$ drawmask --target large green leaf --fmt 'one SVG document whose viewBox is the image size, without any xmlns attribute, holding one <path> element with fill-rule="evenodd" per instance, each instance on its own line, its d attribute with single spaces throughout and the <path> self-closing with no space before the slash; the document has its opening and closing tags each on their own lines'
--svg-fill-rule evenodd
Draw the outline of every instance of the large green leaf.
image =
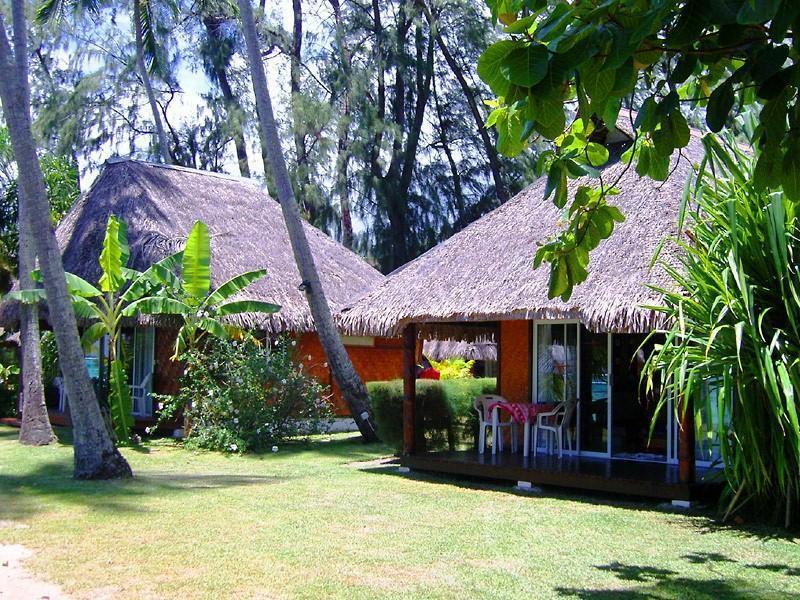
<svg viewBox="0 0 800 600">
<path fill-rule="evenodd" d="M 110 379 L 109 400 L 114 428 L 115 433 L 119 442 L 126 443 L 130 440 L 130 430 L 133 425 L 133 418 L 131 414 L 133 408 L 131 395 L 128 383 L 123 361 L 116 360 L 111 362 L 110 373 Z"/>
<path fill-rule="evenodd" d="M 178 300 L 168 297 L 154 296 L 150 297 L 141 298 L 131 303 L 123 309 L 122 316 L 129 317 L 135 316 L 137 313 L 148 314 L 163 314 L 180 315 L 186 317 L 192 316 L 192 309 L 186 304 Z"/>
<path fill-rule="evenodd" d="M 102 292 L 90 283 L 78 276 L 68 272 L 65 273 L 68 290 L 71 295 L 86 298 L 92 298 L 102 295 Z"/>
<path fill-rule="evenodd" d="M 81 337 L 81 345 L 84 351 L 88 353 L 94 343 L 101 339 L 106 332 L 105 326 L 102 323 L 96 322 L 86 329 Z"/>
<path fill-rule="evenodd" d="M 100 288 L 103 292 L 115 292 L 120 290 L 127 280 L 122 271 L 126 267 L 130 256 L 130 252 L 127 239 L 127 226 L 125 222 L 110 214 L 108 221 L 102 250 L 99 261 L 102 272 L 99 282 Z"/>
<path fill-rule="evenodd" d="M 513 84 L 524 87 L 530 87 L 540 82 L 547 73 L 549 52 L 545 46 L 538 44 L 529 44 L 515 49 L 505 56 L 500 65 L 501 75 Z"/>
<path fill-rule="evenodd" d="M 498 96 L 504 96 L 508 93 L 511 83 L 506 79 L 501 71 L 501 67 L 507 55 L 519 46 L 516 42 L 509 40 L 501 40 L 488 47 L 480 56 L 478 61 L 477 72 L 479 76 L 491 89 Z"/>
<path fill-rule="evenodd" d="M 277 312 L 282 308 L 279 305 L 255 300 L 235 300 L 218 306 L 216 313 L 219 316 L 224 316 L 243 313 L 265 313 L 269 314 Z"/>
<path fill-rule="evenodd" d="M 42 289 L 31 289 L 27 290 L 18 290 L 11 292 L 6 295 L 8 299 L 26 304 L 35 304 L 46 301 L 46 292 Z"/>
<path fill-rule="evenodd" d="M 124 302 L 131 302 L 140 298 L 154 287 L 168 290 L 177 294 L 181 288 L 181 280 L 176 274 L 182 259 L 182 252 L 169 256 L 153 264 L 147 269 L 132 280 L 131 284 L 119 298 Z"/>
<path fill-rule="evenodd" d="M 190 297 L 197 300 L 203 300 L 209 293 L 211 284 L 210 280 L 211 274 L 210 265 L 211 259 L 210 238 L 207 226 L 201 221 L 196 221 L 188 237 L 182 260 L 182 272 L 184 292 Z"/>
<path fill-rule="evenodd" d="M 244 289 L 256 281 L 265 277 L 267 273 L 267 269 L 261 269 L 244 273 L 236 276 L 221 285 L 209 296 L 205 302 L 206 306 L 213 306 L 223 302 L 238 292 Z"/>
</svg>

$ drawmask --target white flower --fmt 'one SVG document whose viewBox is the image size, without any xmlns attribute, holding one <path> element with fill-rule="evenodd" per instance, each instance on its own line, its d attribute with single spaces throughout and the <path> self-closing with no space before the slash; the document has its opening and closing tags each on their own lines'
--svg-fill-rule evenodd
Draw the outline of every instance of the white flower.
<svg viewBox="0 0 800 600">
<path fill-rule="evenodd" d="M 234 443 L 231 443 L 229 447 L 232 452 L 236 452 L 238 449 L 238 445 Z"/>
<path fill-rule="evenodd" d="M 274 446 L 273 445 L 272 450 L 273 453 L 278 452 L 278 446 Z"/>
<path fill-rule="evenodd" d="M 238 424 L 239 420 L 238 418 L 234 418 L 233 421 L 234 424 Z"/>
<path fill-rule="evenodd" d="M 296 346 L 296 342 L 294 339 L 291 343 L 291 344 L 293 347 Z"/>
<path fill-rule="evenodd" d="M 282 379 L 281 382 L 282 385 L 286 385 L 287 384 L 287 380 L 286 379 Z"/>
<path fill-rule="evenodd" d="M 237 414 L 239 414 L 240 410 L 239 412 L 239 409 L 235 409 L 234 412 Z"/>
<path fill-rule="evenodd" d="M 233 347 L 237 347 L 238 346 L 238 342 L 235 340 L 233 340 L 232 345 Z"/>
<path fill-rule="evenodd" d="M 145 429 L 145 433 L 148 434 L 150 434 L 150 427 L 146 427 Z"/>
<path fill-rule="evenodd" d="M 159 402 L 157 405 L 158 410 L 162 410 L 164 406 L 163 403 Z"/>
</svg>

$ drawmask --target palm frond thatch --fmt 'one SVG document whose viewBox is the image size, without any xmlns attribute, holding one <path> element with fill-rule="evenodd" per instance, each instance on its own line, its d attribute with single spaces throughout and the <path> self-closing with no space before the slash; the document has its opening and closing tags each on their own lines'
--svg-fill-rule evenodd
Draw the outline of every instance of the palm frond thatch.
<svg viewBox="0 0 800 600">
<path fill-rule="evenodd" d="M 135 160 L 117 159 L 108 162 L 90 189 L 76 203 L 58 226 L 56 234 L 63 257 L 65 269 L 91 282 L 97 282 L 101 274 L 98 259 L 109 214 L 114 214 L 126 222 L 131 256 L 129 266 L 140 271 L 182 248 L 196 219 L 206 223 L 210 231 L 212 254 L 212 288 L 222 284 L 238 273 L 267 268 L 267 276 L 249 286 L 235 297 L 279 304 L 282 310 L 274 314 L 252 313 L 227 317 L 230 324 L 272 332 L 313 330 L 313 322 L 304 293 L 298 289 L 302 280 L 297 269 L 279 204 L 269 197 L 260 184 L 252 180 L 180 167 L 152 164 Z M 306 224 L 306 233 L 331 309 L 335 312 L 365 294 L 383 281 L 384 276 L 360 257 L 314 227 Z M 7 301 L 0 309 L 0 324 L 9 328 L 17 319 L 17 308 Z M 138 323 L 144 325 L 174 325 L 170 317 L 138 316 Z"/>
<path fill-rule="evenodd" d="M 387 277 L 382 284 L 342 312 L 341 321 L 347 331 L 362 335 L 397 335 L 408 322 L 425 323 L 427 329 L 441 330 L 443 325 L 518 319 L 578 319 L 594 331 L 648 332 L 660 324 L 661 314 L 644 307 L 660 303 L 660 297 L 646 285 L 669 286 L 669 278 L 660 263 L 652 267 L 654 254 L 666 237 L 676 235 L 676 223 L 689 173 L 702 160 L 703 150 L 699 133 L 693 131 L 691 142 L 673 162 L 671 177 L 664 183 L 638 177 L 634 169 L 622 161 L 603 170 L 603 180 L 606 185 L 620 177 L 617 187 L 622 192 L 609 200 L 621 209 L 627 219 L 592 253 L 588 279 L 576 288 L 569 302 L 547 298 L 549 268 L 532 269 L 537 246 L 556 232 L 561 212 L 544 195 L 545 180 L 537 181 L 509 201 Z M 677 265 L 677 247 L 673 244 L 660 248 L 660 259 L 667 264 Z M 581 183 L 597 186 L 597 180 L 570 182 L 571 195 Z M 465 329 L 458 339 L 473 339 Z"/>
</svg>

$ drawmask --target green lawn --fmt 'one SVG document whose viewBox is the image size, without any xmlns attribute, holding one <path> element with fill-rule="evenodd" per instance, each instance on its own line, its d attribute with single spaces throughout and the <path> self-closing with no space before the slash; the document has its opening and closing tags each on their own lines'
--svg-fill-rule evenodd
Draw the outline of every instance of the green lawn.
<svg viewBox="0 0 800 600">
<path fill-rule="evenodd" d="M 37 553 L 26 565 L 39 577 L 51 580 L 76 597 L 155 598 L 223 597 L 462 598 L 472 597 L 681 598 L 789 597 L 800 594 L 800 545 L 775 530 L 721 528 L 704 516 L 689 516 L 659 509 L 655 505 L 559 494 L 551 491 L 541 497 L 516 494 L 507 487 L 472 484 L 426 475 L 398 475 L 396 467 L 375 464 L 388 450 L 341 436 L 309 445 L 281 448 L 277 454 L 244 457 L 190 452 L 163 441 L 125 452 L 137 476 L 126 482 L 76 482 L 71 479 L 71 447 L 26 448 L 16 444 L 16 430 L 0 426 L 0 543 L 21 543 Z"/>
</svg>

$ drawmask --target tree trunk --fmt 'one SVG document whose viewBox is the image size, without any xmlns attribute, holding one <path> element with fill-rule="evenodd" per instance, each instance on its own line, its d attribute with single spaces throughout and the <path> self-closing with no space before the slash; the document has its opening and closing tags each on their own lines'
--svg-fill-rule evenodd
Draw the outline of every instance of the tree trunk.
<svg viewBox="0 0 800 600">
<path fill-rule="evenodd" d="M 424 4 L 424 9 L 431 32 L 435 37 L 436 42 L 440 49 L 444 58 L 463 91 L 488 157 L 490 169 L 495 183 L 496 195 L 501 202 L 505 202 L 509 197 L 507 188 L 502 177 L 502 168 L 497 150 L 489 135 L 477 103 L 474 92 L 467 81 L 454 57 L 450 52 L 437 28 L 437 24 L 428 6 Z"/>
<path fill-rule="evenodd" d="M 440 142 L 447 159 L 450 169 L 453 182 L 455 200 L 456 206 L 454 211 L 454 226 L 457 230 L 463 228 L 466 223 L 465 204 L 463 192 L 463 186 L 457 164 L 452 152 L 447 134 L 448 126 L 448 120 L 445 116 L 439 98 L 435 77 L 432 84 L 433 90 L 434 104 L 439 122 Z"/>
<path fill-rule="evenodd" d="M 142 11 L 141 0 L 134 0 L 133 5 L 133 14 L 136 50 L 136 62 L 137 70 L 145 88 L 146 93 L 154 121 L 158 142 L 158 151 L 159 155 L 165 164 L 172 164 L 172 159 L 169 150 L 169 146 L 167 137 L 149 75 L 145 62 L 144 55 L 144 46 L 142 22 Z"/>
<path fill-rule="evenodd" d="M 20 395 L 22 402 L 22 420 L 19 437 L 20 443 L 28 445 L 46 445 L 56 440 L 49 418 L 45 401 L 43 381 L 37 304 L 20 304 L 20 339 L 22 356 L 20 378 Z M 19 279 L 20 289 L 25 290 L 34 288 L 31 272 L 35 267 L 35 250 L 33 246 L 27 211 L 29 204 L 23 200 L 21 191 L 19 197 L 18 223 L 19 239 Z"/>
<path fill-rule="evenodd" d="M 109 439 L 85 364 L 79 338 L 76 320 L 68 293 L 61 256 L 52 227 L 44 180 L 39 164 L 31 128 L 27 41 L 24 0 L 12 0 L 14 40 L 13 54 L 6 34 L 4 18 L 0 12 L 0 73 L 0 96 L 19 173 L 20 197 L 39 261 L 58 348 L 60 363 L 69 400 L 74 437 L 74 476 L 83 479 L 95 478 L 100 479 L 131 476 L 131 468 Z"/>
<path fill-rule="evenodd" d="M 304 231 L 298 205 L 295 200 L 287 168 L 284 160 L 268 87 L 258 43 L 257 33 L 250 0 L 237 0 L 245 37 L 249 64 L 260 123 L 261 143 L 269 159 L 269 165 L 274 176 L 279 200 L 298 269 L 303 280 L 303 285 L 319 338 L 325 352 L 333 375 L 350 409 L 352 415 L 365 441 L 376 441 L 378 438 L 366 388 L 354 368 L 335 326 Z"/>
<path fill-rule="evenodd" d="M 293 124 L 293 135 L 296 158 L 296 187 L 299 202 L 312 224 L 317 224 L 317 208 L 307 195 L 310 184 L 309 159 L 306 145 L 306 138 L 301 111 L 299 105 L 301 93 L 302 44 L 303 26 L 302 0 L 292 0 L 293 18 L 293 32 L 290 68 L 291 105 Z"/>
<path fill-rule="evenodd" d="M 345 34 L 341 18 L 341 12 L 339 0 L 330 0 L 334 12 L 337 50 L 341 59 L 341 67 L 344 78 L 344 87 L 342 93 L 342 111 L 338 122 L 336 171 L 335 176 L 335 187 L 340 203 L 342 238 L 342 244 L 350 250 L 353 246 L 353 233 L 348 181 L 348 168 L 351 155 L 350 146 L 348 138 L 349 133 L 351 113 L 350 108 L 350 53 L 344 38 Z"/>
<path fill-rule="evenodd" d="M 228 79 L 227 72 L 224 65 L 215 60 L 213 65 L 215 74 L 221 90 L 229 123 L 233 131 L 233 139 L 235 146 L 240 173 L 242 177 L 250 178 L 247 149 L 243 131 L 243 113 L 241 105 L 233 93 Z M 203 15 L 202 20 L 208 36 L 215 48 L 219 48 L 221 44 L 220 35 L 220 28 L 225 19 L 208 15 Z"/>
</svg>

